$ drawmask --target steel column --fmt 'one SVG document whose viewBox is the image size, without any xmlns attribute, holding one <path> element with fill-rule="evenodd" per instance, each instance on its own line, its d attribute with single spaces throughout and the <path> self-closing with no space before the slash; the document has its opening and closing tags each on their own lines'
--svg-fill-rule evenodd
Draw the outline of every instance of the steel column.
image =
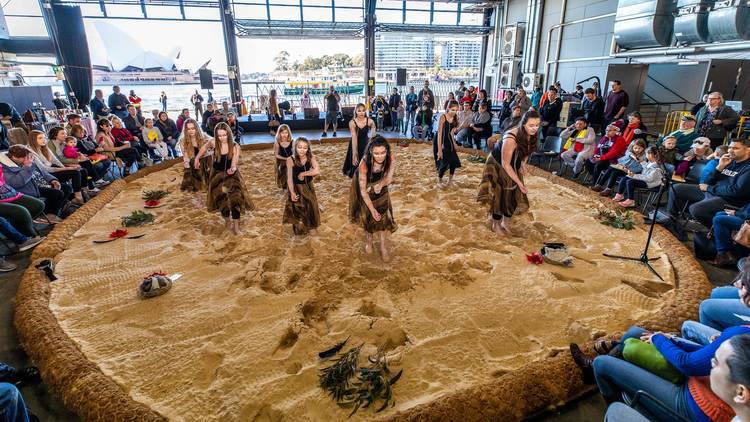
<svg viewBox="0 0 750 422">
<path fill-rule="evenodd" d="M 487 60 L 489 37 L 493 33 L 482 35 L 482 41 L 480 54 L 479 75 L 479 81 L 478 86 L 484 89 L 488 89 L 484 85 L 485 68 L 487 63 Z M 493 9 L 485 9 L 484 12 L 483 25 L 488 26 L 490 25 L 493 13 Z"/>
<path fill-rule="evenodd" d="M 231 0 L 219 0 L 220 4 L 220 17 L 222 24 L 222 29 L 224 41 L 230 89 L 231 100 L 238 108 L 242 98 L 241 73 L 240 71 L 236 39 L 234 29 L 234 19 L 231 7 Z"/>
<path fill-rule="evenodd" d="M 375 34 L 376 18 L 375 16 L 376 0 L 365 0 L 364 16 L 365 20 L 364 35 L 364 66 L 365 64 L 364 75 L 366 95 L 369 88 L 368 83 L 370 78 L 375 72 Z M 369 110 L 369 98 L 366 105 Z"/>
</svg>

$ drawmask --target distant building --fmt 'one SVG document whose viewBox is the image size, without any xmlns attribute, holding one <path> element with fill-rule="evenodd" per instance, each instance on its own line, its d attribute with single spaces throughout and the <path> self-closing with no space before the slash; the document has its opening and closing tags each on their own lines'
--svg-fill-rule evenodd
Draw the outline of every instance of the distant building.
<svg viewBox="0 0 750 422">
<path fill-rule="evenodd" d="M 435 55 L 434 40 L 429 37 L 409 37 L 402 34 L 390 35 L 392 34 L 384 34 L 376 37 L 375 44 L 375 63 L 377 71 L 394 71 L 401 67 L 411 70 L 424 69 L 434 66 Z"/>
<path fill-rule="evenodd" d="M 453 41 L 447 41 L 443 46 L 441 56 L 441 68 L 446 70 L 472 68 L 478 68 L 480 64 L 481 45 L 481 41 L 463 40 L 457 40 Z"/>
</svg>

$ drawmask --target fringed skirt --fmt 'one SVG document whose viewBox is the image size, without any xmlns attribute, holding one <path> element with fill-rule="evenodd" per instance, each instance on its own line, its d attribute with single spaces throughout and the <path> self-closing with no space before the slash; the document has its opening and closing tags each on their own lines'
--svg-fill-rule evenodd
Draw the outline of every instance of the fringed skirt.
<svg viewBox="0 0 750 422">
<path fill-rule="evenodd" d="M 286 160 L 282 160 L 276 159 L 275 168 L 276 181 L 278 189 L 287 189 L 287 171 Z"/>
<path fill-rule="evenodd" d="M 231 175 L 227 175 L 225 171 L 220 171 L 212 168 L 210 174 L 208 185 L 207 204 L 208 211 L 230 211 L 233 209 L 239 209 L 240 213 L 244 213 L 245 210 L 254 210 L 254 205 L 245 187 L 244 181 L 238 171 Z"/>
<path fill-rule="evenodd" d="M 528 210 L 529 206 L 527 195 L 523 194 L 517 185 L 492 155 L 488 155 L 478 193 L 477 201 L 481 203 L 489 206 L 489 212 L 495 215 L 501 215 L 507 217 L 522 213 Z M 522 175 L 518 174 L 519 178 L 523 181 Z"/>
<path fill-rule="evenodd" d="M 376 222 L 360 194 L 359 179 L 354 177 L 350 188 L 349 201 L 349 214 L 350 222 L 362 226 L 366 232 L 371 233 L 382 231 L 394 232 L 397 228 L 393 213 L 387 186 L 383 187 L 379 194 L 374 193 L 373 184 L 367 186 L 367 190 L 374 207 L 381 216 L 381 220 Z"/>
<path fill-rule="evenodd" d="M 314 187 L 312 183 L 306 184 L 294 184 L 295 191 L 299 196 L 297 201 L 293 202 L 288 194 L 287 196 L 283 217 L 283 224 L 292 224 L 293 230 L 295 235 L 304 235 L 308 234 L 310 230 L 317 229 L 320 224 L 320 214 L 318 202 Z"/>
<path fill-rule="evenodd" d="M 180 188 L 182 191 L 197 192 L 205 190 L 208 184 L 209 176 L 212 160 L 212 158 L 207 156 L 200 160 L 200 168 L 198 169 L 193 168 L 192 161 L 190 168 L 184 169 L 182 182 Z"/>
</svg>

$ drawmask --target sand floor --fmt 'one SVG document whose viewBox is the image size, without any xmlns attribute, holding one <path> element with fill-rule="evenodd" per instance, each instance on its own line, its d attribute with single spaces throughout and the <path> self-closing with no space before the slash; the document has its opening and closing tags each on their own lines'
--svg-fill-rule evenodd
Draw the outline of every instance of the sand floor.
<svg viewBox="0 0 750 422">
<path fill-rule="evenodd" d="M 348 181 L 340 172 L 346 145 L 314 146 L 323 174 L 315 181 L 323 215 L 318 237 L 293 241 L 290 227 L 281 225 L 283 198 L 274 186 L 271 151 L 244 152 L 240 168 L 257 209 L 243 218 L 243 236 L 229 236 L 219 215 L 206 213 L 189 194 L 180 192 L 181 164 L 135 181 L 75 234 L 69 248 L 58 259 L 56 283 L 52 283 L 50 306 L 64 331 L 79 345 L 84 355 L 135 398 L 175 421 L 214 420 L 345 420 L 349 411 L 339 408 L 318 387 L 318 352 L 351 335 L 350 345 L 365 344 L 361 361 L 383 343 L 391 350 L 392 367 L 405 370 L 393 393 L 397 404 L 382 413 L 389 414 L 429 401 L 466 386 L 485 382 L 525 363 L 556 354 L 572 341 L 580 342 L 620 329 L 653 310 L 662 296 L 670 294 L 675 279 L 669 261 L 656 244 L 650 255 L 663 257 L 652 264 L 668 283 L 661 283 L 639 265 L 611 260 L 600 255 L 605 252 L 637 256 L 647 234 L 642 230 L 623 231 L 600 225 L 592 216 L 596 203 L 538 177 L 528 177 L 531 211 L 515 220 L 514 231 L 526 236 L 500 240 L 489 231 L 485 209 L 474 201 L 483 165 L 464 161 L 453 190 L 434 189 L 432 151 L 428 146 L 396 147 L 398 160 L 392 199 L 399 228 L 392 236 L 393 262 L 385 266 L 363 252 L 362 231 L 346 221 Z M 104 237 L 119 224 L 119 217 L 142 207 L 141 191 L 158 188 L 170 190 L 164 207 L 151 210 L 158 219 L 143 238 L 95 245 L 90 241 Z M 523 253 L 538 250 L 544 240 L 568 243 L 577 259 L 574 268 L 528 264 Z M 147 300 L 139 300 L 135 290 L 142 276 L 157 270 L 184 275 L 165 296 Z M 374 412 L 364 408 L 352 420 L 372 419 Z"/>
</svg>

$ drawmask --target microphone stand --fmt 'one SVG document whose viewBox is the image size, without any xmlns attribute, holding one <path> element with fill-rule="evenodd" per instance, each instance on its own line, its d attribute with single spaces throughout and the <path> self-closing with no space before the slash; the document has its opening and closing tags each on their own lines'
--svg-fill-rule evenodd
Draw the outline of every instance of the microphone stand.
<svg viewBox="0 0 750 422">
<path fill-rule="evenodd" d="M 654 258 L 648 258 L 648 252 L 656 221 L 656 218 L 652 218 L 651 221 L 646 243 L 642 254 L 638 257 L 630 257 L 615 255 L 604 253 L 603 255 L 610 258 L 640 262 L 645 265 L 648 269 L 662 281 L 665 281 L 655 270 L 650 263 L 650 261 L 660 260 L 660 257 Z M 662 179 L 662 183 L 659 189 L 654 210 L 654 217 L 658 214 L 659 207 L 663 196 L 663 193 L 668 190 L 670 181 L 665 171 L 665 174 Z"/>
</svg>

